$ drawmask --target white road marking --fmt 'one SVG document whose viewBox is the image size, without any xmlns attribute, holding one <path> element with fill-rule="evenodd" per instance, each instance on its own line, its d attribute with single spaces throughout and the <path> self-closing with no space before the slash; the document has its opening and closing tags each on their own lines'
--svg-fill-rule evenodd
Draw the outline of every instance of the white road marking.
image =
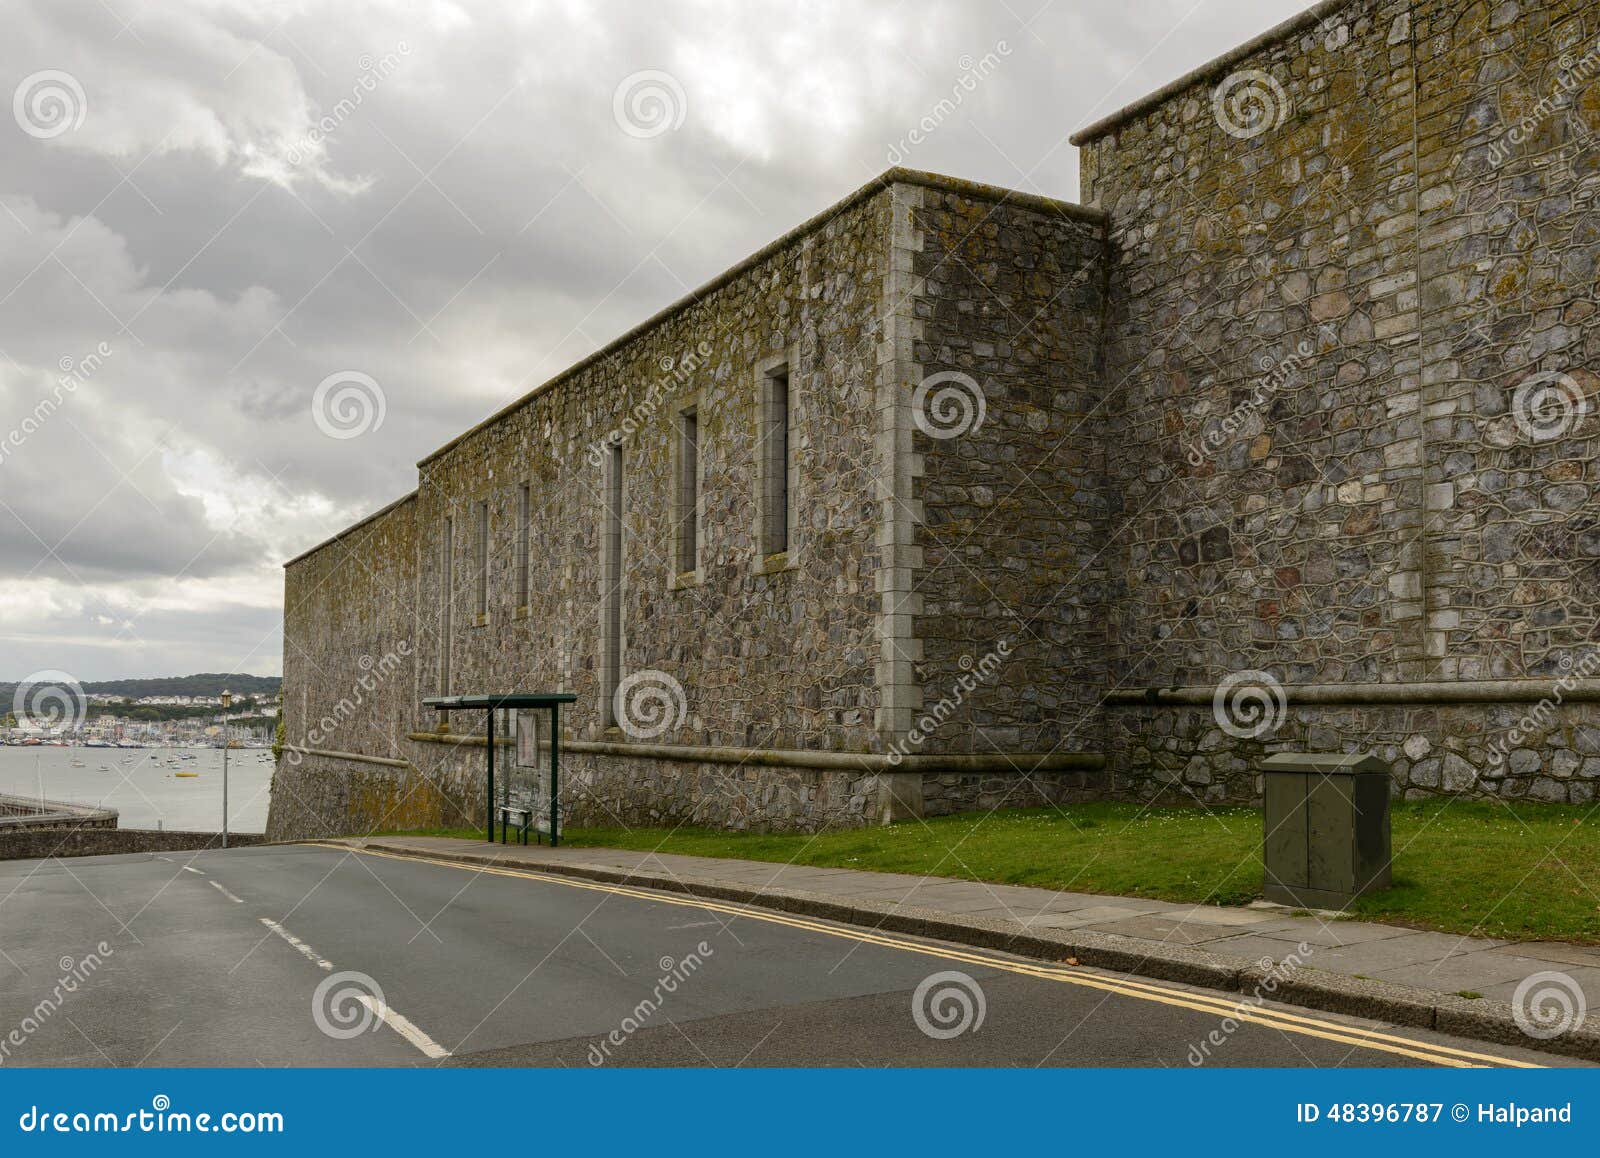
<svg viewBox="0 0 1600 1158">
<path fill-rule="evenodd" d="M 260 922 L 300 952 L 304 956 L 320 968 L 329 971 L 333 970 L 333 963 L 322 957 L 307 944 L 288 932 L 284 927 L 268 918 L 262 917 Z"/>
<path fill-rule="evenodd" d="M 356 994 L 357 999 L 365 1006 L 409 1042 L 431 1059 L 439 1059 L 451 1056 L 450 1051 L 439 1045 L 412 1022 L 369 994 Z"/>
<path fill-rule="evenodd" d="M 195 874 L 204 876 L 205 874 L 200 870 L 187 865 L 182 866 L 184 871 L 188 871 Z"/>
<path fill-rule="evenodd" d="M 210 880 L 209 883 L 230 900 L 236 903 L 243 903 L 243 899 L 235 895 L 215 880 Z"/>
<path fill-rule="evenodd" d="M 431 1059 L 439 1059 L 451 1056 L 450 1051 L 441 1046 L 411 1021 L 370 994 L 358 993 L 353 996 L 408 1042 Z M 260 922 L 323 970 L 332 971 L 334 967 L 332 962 L 320 956 L 313 948 L 290 933 L 280 924 L 263 916 Z"/>
</svg>

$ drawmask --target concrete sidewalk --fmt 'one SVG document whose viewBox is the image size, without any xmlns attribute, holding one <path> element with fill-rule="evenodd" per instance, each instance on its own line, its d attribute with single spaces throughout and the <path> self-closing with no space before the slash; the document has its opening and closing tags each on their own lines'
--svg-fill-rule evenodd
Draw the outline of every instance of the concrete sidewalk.
<svg viewBox="0 0 1600 1158">
<path fill-rule="evenodd" d="M 380 851 L 512 866 L 700 895 L 1014 952 L 1227 989 L 1286 1002 L 1600 1060 L 1600 1013 L 1549 1038 L 1532 1037 L 1522 1030 L 1511 1004 L 1524 980 L 1541 973 L 1564 975 L 1534 982 L 1534 989 L 1561 987 L 1579 1007 L 1600 1000 L 1600 949 L 1553 942 L 1516 943 L 1317 916 L 1294 916 L 1278 906 L 1225 907 L 1201 906 L 888 873 L 592 848 L 502 845 L 464 839 L 391 836 L 339 842 Z"/>
</svg>

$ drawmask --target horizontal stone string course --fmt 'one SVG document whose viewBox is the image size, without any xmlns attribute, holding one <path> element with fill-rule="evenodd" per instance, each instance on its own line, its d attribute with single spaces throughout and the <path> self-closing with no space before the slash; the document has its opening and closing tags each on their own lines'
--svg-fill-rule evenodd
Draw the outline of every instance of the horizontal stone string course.
<svg viewBox="0 0 1600 1158">
<path fill-rule="evenodd" d="M 647 761 L 664 760 L 818 768 L 858 769 L 863 771 L 998 772 L 1027 772 L 1043 770 L 1097 770 L 1105 766 L 1103 754 L 1070 752 L 909 755 L 896 759 L 884 754 L 733 748 L 562 740 L 562 751 Z M 485 736 L 414 732 L 408 738 L 423 742 L 486 747 Z M 496 737 L 496 748 L 514 748 L 515 740 Z"/>
<path fill-rule="evenodd" d="M 1403 684 L 1331 684 L 1279 685 L 1287 704 L 1477 704 L 1559 702 L 1600 702 L 1600 680 L 1573 681 L 1570 685 L 1552 680 L 1489 680 Z M 1212 704 L 1217 696 L 1217 686 L 1170 688 L 1120 689 L 1107 694 L 1104 702 L 1111 707 L 1175 704 Z"/>
</svg>

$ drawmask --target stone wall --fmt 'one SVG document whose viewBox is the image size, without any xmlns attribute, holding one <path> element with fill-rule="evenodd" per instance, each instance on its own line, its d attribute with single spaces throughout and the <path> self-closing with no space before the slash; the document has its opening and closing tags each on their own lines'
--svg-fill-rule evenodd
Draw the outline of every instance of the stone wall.
<svg viewBox="0 0 1600 1158">
<path fill-rule="evenodd" d="M 1600 523 L 1593 494 L 1600 468 L 1600 322 L 1593 299 L 1600 229 L 1600 9 L 1580 1 L 1331 0 L 1076 136 L 1087 207 L 895 169 L 423 460 L 416 495 L 289 565 L 285 695 L 291 746 L 275 782 L 271 832 L 302 834 L 478 822 L 483 808 L 480 721 L 423 711 L 424 695 L 516 689 L 567 690 L 573 816 L 586 823 L 689 823 L 802 829 L 1097 795 L 1235 801 L 1255 799 L 1259 757 L 1275 749 L 1374 749 L 1394 762 L 1398 790 L 1589 802 L 1600 774 Z M 788 371 L 792 456 L 789 550 L 769 551 L 761 537 L 763 378 L 782 364 Z M 681 557 L 680 422 L 691 406 L 699 429 L 698 538 Z M 623 456 L 619 584 L 607 583 L 614 443 Z M 637 685 L 620 728 L 607 693 L 613 673 Z M 603 631 L 613 590 L 622 627 L 615 673 Z M 487 580 L 479 587 L 479 511 L 487 511 Z"/>
<path fill-rule="evenodd" d="M 55 858 L 196 850 L 221 848 L 220 833 L 106 828 L 82 828 L 69 830 L 0 830 L 0 860 Z M 229 833 L 229 848 L 262 844 L 266 838 L 260 834 Z"/>
<path fill-rule="evenodd" d="M 914 216 L 921 240 L 913 268 L 919 277 L 917 375 L 932 386 L 914 406 L 913 446 L 922 463 L 916 492 L 922 567 L 914 575 L 922 610 L 914 625 L 925 719 L 937 719 L 940 702 L 955 706 L 920 746 L 921 751 L 983 753 L 1102 749 L 1097 706 L 1105 681 L 1104 452 L 1091 417 L 1099 396 L 1101 329 L 1106 284 L 1104 222 L 1096 215 L 1057 207 L 1021 206 L 939 190 L 924 190 Z"/>
<path fill-rule="evenodd" d="M 1109 213 L 1113 258 L 1104 440 L 1120 449 L 1106 473 L 1112 523 L 1111 760 L 1119 785 L 1138 792 L 1183 785 L 1203 797 L 1250 798 L 1247 764 L 1261 744 L 1229 735 L 1209 713 L 1141 703 L 1139 689 L 1206 688 L 1257 671 L 1284 685 L 1290 706 L 1305 685 L 1340 684 L 1349 700 L 1378 684 L 1416 691 L 1411 707 L 1294 705 L 1267 745 L 1379 749 L 1393 757 L 1406 788 L 1589 800 L 1580 747 L 1593 711 L 1552 685 L 1562 675 L 1593 677 L 1597 543 L 1593 497 L 1600 426 L 1591 401 L 1600 346 L 1593 294 L 1600 230 L 1594 195 L 1600 182 L 1600 10 L 1575 0 L 1536 4 L 1358 0 L 1321 5 L 1294 26 L 1081 136 L 1086 197 Z M 1489 680 L 1535 680 L 1560 706 L 1517 744 L 1516 775 L 1502 774 L 1507 732 L 1527 709 Z M 1438 682 L 1477 687 L 1480 705 L 1441 707 Z M 1525 403 L 1540 392 L 1567 405 L 1542 422 Z"/>
<path fill-rule="evenodd" d="M 27 829 L 94 828 L 116 829 L 119 822 L 119 811 L 113 808 L 5 794 L 0 794 L 0 834 Z"/>
<path fill-rule="evenodd" d="M 988 791 L 1004 769 L 963 781 L 963 754 L 1064 749 L 1059 717 L 1078 718 L 1091 691 L 1041 691 L 1050 671 L 1083 654 L 1090 618 L 1077 597 L 1051 602 L 1073 562 L 1093 555 L 1085 498 L 1063 499 L 1064 512 L 1030 513 L 1004 493 L 1032 467 L 1044 488 L 1086 490 L 1087 450 L 1058 464 L 1049 448 L 1070 434 L 1095 357 L 1102 222 L 1094 212 L 948 179 L 897 172 L 868 186 L 421 462 L 417 493 L 288 565 L 286 579 L 287 748 L 275 782 L 270 831 L 277 837 L 482 822 L 483 752 L 481 711 L 445 717 L 421 707 L 424 696 L 514 689 L 572 692 L 578 701 L 563 712 L 574 823 L 663 822 L 794 829 L 872 822 L 905 807 L 919 814 L 924 780 L 936 812 Z M 920 513 L 912 410 L 921 361 L 975 370 L 993 393 L 992 425 L 957 448 L 956 486 L 929 495 L 946 554 L 981 550 L 984 557 L 934 568 L 1004 592 L 1029 642 L 924 752 L 906 740 L 927 683 L 940 689 L 997 644 L 993 619 L 961 619 L 990 598 L 964 579 L 934 586 L 934 610 L 919 618 Z M 760 541 L 763 380 L 780 364 L 788 371 L 791 459 L 788 550 L 773 553 Z M 607 693 L 604 615 L 613 446 L 621 453 L 620 668 L 637 692 L 615 702 Z M 698 535 L 692 559 L 681 557 L 681 414 L 692 407 L 699 431 Z M 1082 784 L 1086 766 L 1059 758 L 1010 772 L 1018 802 L 1040 802 Z M 970 499 L 987 488 L 1007 511 L 1000 533 L 1018 529 L 1034 540 L 999 555 L 992 531 L 959 548 Z M 1024 323 L 1066 305 L 1089 319 L 1030 328 Z M 671 758 L 645 755 L 648 745 L 673 745 Z M 1030 439 L 1020 464 L 1009 435 Z M 487 515 L 486 573 L 477 536 Z"/>
</svg>

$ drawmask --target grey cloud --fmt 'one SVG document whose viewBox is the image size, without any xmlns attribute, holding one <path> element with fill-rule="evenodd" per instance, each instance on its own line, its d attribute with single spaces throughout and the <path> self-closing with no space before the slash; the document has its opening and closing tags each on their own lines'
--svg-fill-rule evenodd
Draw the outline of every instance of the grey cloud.
<svg viewBox="0 0 1600 1158">
<path fill-rule="evenodd" d="M 159 635 L 171 651 L 134 652 L 94 615 L 61 623 L 84 677 L 228 667 L 240 616 L 270 632 L 280 561 L 413 486 L 417 458 L 886 168 L 892 148 L 960 81 L 964 62 L 1006 49 L 997 66 L 904 160 L 904 164 L 1071 198 L 1077 185 L 1072 130 L 1285 18 L 1303 0 L 1258 0 L 1214 9 L 1171 0 L 1119 6 L 825 3 L 809 6 L 707 3 L 609 5 L 583 16 L 560 4 L 432 5 L 333 2 L 290 11 L 177 0 L 153 5 L 54 0 L 8 8 L 0 58 L 0 97 L 42 68 L 72 71 L 88 96 L 83 126 L 47 141 L 0 120 L 0 430 L 12 429 L 59 373 L 58 364 L 109 342 L 116 352 L 70 412 L 74 425 L 39 435 L 0 467 L 0 579 L 39 574 L 40 544 L 66 535 L 53 576 L 81 588 L 79 602 L 147 616 L 162 582 L 200 583 L 190 616 L 162 607 Z M 381 429 L 344 442 L 319 433 L 310 410 L 318 381 L 354 369 L 380 382 L 388 409 Z M 685 94 L 681 126 L 651 138 L 625 134 L 613 117 L 618 84 L 643 69 L 669 72 Z M 49 641 L 0 621 L 6 663 L 52 666 Z M 243 505 L 231 521 L 194 492 L 210 476 Z M 132 486 L 119 478 L 159 434 L 172 449 L 140 461 Z M 54 587 L 35 619 L 50 626 L 64 596 Z M 277 670 L 273 643 L 252 670 Z M 104 630 L 103 670 L 88 642 Z"/>
</svg>

